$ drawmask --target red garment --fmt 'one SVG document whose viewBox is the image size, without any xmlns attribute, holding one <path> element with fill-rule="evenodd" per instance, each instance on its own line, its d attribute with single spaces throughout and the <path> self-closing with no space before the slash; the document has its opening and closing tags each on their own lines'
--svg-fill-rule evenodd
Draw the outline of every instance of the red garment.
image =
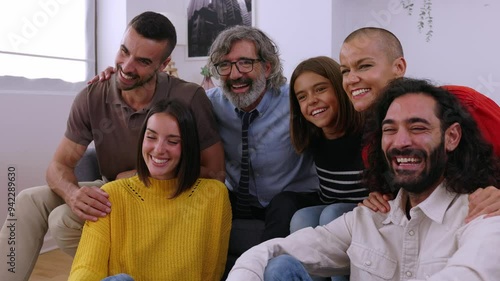
<svg viewBox="0 0 500 281">
<path fill-rule="evenodd" d="M 471 88 L 463 86 L 451 85 L 446 85 L 442 87 L 452 93 L 459 99 L 461 103 L 469 112 L 475 120 L 485 140 L 492 144 L 495 154 L 500 157 L 500 108 L 493 100 Z"/>
</svg>

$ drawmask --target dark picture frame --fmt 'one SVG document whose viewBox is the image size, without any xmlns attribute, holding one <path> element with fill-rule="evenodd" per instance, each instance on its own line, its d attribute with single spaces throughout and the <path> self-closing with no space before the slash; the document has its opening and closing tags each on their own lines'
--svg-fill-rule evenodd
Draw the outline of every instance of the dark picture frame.
<svg viewBox="0 0 500 281">
<path fill-rule="evenodd" d="M 254 22 L 253 15 L 254 6 L 251 0 L 189 0 L 187 11 L 187 59 L 206 59 L 208 55 L 208 50 L 218 34 L 223 30 L 229 27 L 237 25 L 242 25 L 253 26 Z"/>
</svg>

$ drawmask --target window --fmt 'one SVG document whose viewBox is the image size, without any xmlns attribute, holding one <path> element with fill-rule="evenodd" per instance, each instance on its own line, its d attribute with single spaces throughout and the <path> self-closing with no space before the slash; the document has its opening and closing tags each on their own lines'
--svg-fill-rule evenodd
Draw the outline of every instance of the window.
<svg viewBox="0 0 500 281">
<path fill-rule="evenodd" d="M 2 36 L 0 40 L 0 75 L 3 81 L 11 76 L 22 77 L 33 79 L 44 78 L 58 79 L 68 82 L 79 82 L 87 80 L 95 74 L 95 0 L 23 0 L 21 1 L 1 1 L 0 6 L 0 17 L 3 23 L 0 27 L 0 32 Z"/>
</svg>

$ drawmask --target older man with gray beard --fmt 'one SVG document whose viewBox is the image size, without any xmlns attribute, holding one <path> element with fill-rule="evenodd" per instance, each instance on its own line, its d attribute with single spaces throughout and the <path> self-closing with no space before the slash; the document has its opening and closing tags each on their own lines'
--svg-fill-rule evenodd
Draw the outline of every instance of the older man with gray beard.
<svg viewBox="0 0 500 281">
<path fill-rule="evenodd" d="M 209 66 L 213 75 L 221 79 L 221 86 L 207 91 L 207 95 L 212 102 L 225 152 L 226 174 L 226 184 L 230 191 L 234 219 L 257 219 L 265 222 L 265 228 L 259 240 L 263 241 L 277 237 L 286 237 L 289 233 L 289 223 L 295 211 L 307 205 L 297 194 L 317 190 L 318 184 L 311 155 L 307 152 L 299 156 L 292 147 L 289 130 L 289 87 L 284 76 L 277 46 L 266 34 L 255 28 L 243 26 L 236 26 L 221 32 L 212 45 L 209 53 L 210 59 Z"/>
</svg>

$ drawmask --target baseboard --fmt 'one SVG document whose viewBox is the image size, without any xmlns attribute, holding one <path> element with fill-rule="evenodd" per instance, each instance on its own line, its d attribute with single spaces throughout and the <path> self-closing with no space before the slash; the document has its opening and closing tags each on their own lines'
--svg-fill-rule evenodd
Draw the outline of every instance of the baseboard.
<svg viewBox="0 0 500 281">
<path fill-rule="evenodd" d="M 48 232 L 44 239 L 44 242 L 42 248 L 40 252 L 41 254 L 57 249 L 58 247 L 55 241 L 49 233 Z"/>
</svg>

